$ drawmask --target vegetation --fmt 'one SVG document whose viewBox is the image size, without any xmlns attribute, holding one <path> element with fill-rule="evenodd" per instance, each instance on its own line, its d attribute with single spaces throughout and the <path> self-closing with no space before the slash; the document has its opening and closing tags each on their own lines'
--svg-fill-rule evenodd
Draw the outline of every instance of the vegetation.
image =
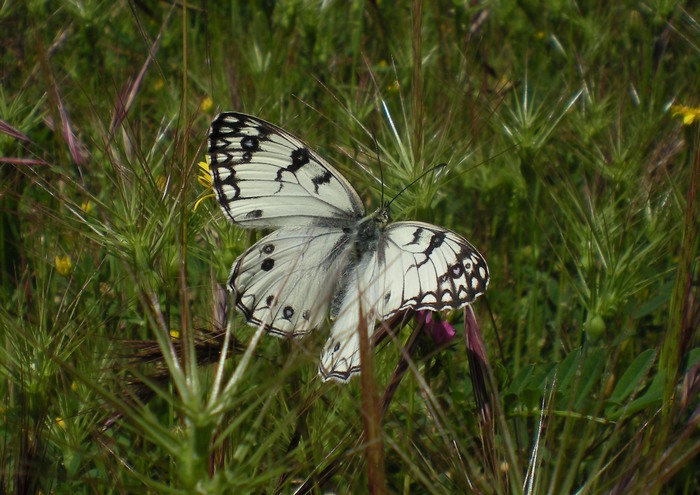
<svg viewBox="0 0 700 495">
<path fill-rule="evenodd" d="M 224 5 L 214 2 L 41 1 L 5 2 L 0 8 L 2 31 L 0 103 L 0 306 L 1 486 L 2 493 L 328 493 L 700 493 L 700 289 L 700 98 L 700 12 L 692 2 L 419 2 L 242 1 Z M 448 164 L 440 174 L 427 174 L 393 202 L 393 218 L 425 220 L 460 232 L 486 256 L 491 272 L 489 291 L 472 306 L 477 322 L 461 311 L 446 317 L 458 334 L 449 344 L 438 347 L 412 318 L 395 340 L 386 339 L 374 350 L 374 372 L 345 385 L 320 382 L 315 371 L 327 329 L 298 342 L 257 335 L 232 308 L 223 287 L 234 258 L 262 234 L 241 230 L 226 220 L 197 180 L 209 122 L 219 110 L 240 110 L 285 127 L 330 159 L 362 195 L 370 211 L 437 163 Z M 400 349 L 410 350 L 408 367 Z"/>
</svg>

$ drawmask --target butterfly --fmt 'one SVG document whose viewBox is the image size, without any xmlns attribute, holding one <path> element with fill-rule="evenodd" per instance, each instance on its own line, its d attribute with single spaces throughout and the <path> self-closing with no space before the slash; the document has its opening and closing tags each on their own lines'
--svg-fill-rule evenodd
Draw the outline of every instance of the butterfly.
<svg viewBox="0 0 700 495">
<path fill-rule="evenodd" d="M 389 223 L 388 203 L 366 216 L 362 200 L 352 186 L 336 169 L 300 140 L 281 128 L 255 117 L 235 112 L 223 112 L 212 121 L 208 137 L 208 155 L 213 190 L 224 214 L 242 228 L 275 229 L 250 247 L 235 260 L 227 285 L 234 297 L 236 307 L 250 324 L 279 337 L 299 338 L 321 326 L 330 315 L 332 324 L 329 338 L 322 352 L 319 373 L 324 381 L 331 379 L 344 382 L 360 370 L 358 329 L 363 323 L 371 334 L 377 320 L 385 320 L 405 310 L 442 310 L 463 308 L 484 293 L 489 281 L 489 271 L 484 258 L 467 240 L 450 230 L 426 223 L 411 221 Z"/>
</svg>

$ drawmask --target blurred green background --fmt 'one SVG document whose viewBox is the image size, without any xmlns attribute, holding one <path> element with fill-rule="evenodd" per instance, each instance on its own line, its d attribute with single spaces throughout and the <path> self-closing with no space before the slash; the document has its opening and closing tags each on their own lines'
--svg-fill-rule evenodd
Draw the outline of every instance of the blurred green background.
<svg viewBox="0 0 700 495">
<path fill-rule="evenodd" d="M 699 260 L 700 114 L 700 10 L 694 2 L 366 1 L 113 2 L 95 1 L 27 1 L 0 4 L 0 329 L 1 489 L 3 493 L 518 493 L 698 493 L 700 438 Z M 447 316 L 458 336 L 445 348 L 418 334 L 409 368 L 380 416 L 367 408 L 367 397 L 384 394 L 402 352 L 391 341 L 376 348 L 374 383 L 355 379 L 348 385 L 321 384 L 315 373 L 327 328 L 298 343 L 262 336 L 256 347 L 248 346 L 256 333 L 229 307 L 222 289 L 234 258 L 261 235 L 229 224 L 198 180 L 210 120 L 221 110 L 242 110 L 284 127 L 320 152 L 349 179 L 371 212 L 434 164 L 447 163 L 443 173 L 422 178 L 393 203 L 393 218 L 427 221 L 459 232 L 481 251 L 492 270 L 489 291 L 473 305 L 489 362 L 469 362 L 461 313 Z M 405 343 L 415 326 L 410 322 L 399 338 Z"/>
</svg>

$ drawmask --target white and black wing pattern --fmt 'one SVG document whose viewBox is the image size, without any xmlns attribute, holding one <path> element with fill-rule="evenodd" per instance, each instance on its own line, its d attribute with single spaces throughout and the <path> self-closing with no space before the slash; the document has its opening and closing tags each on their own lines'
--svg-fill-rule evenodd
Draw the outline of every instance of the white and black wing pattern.
<svg viewBox="0 0 700 495">
<path fill-rule="evenodd" d="M 332 308 L 331 315 L 334 319 L 329 337 L 322 352 L 319 373 L 324 381 L 330 379 L 345 382 L 354 374 L 360 372 L 359 339 L 359 332 L 363 326 L 371 338 L 376 320 L 380 318 L 380 307 L 389 274 L 385 271 L 380 271 L 380 265 L 377 261 L 377 251 L 367 253 L 360 263 L 345 278 L 340 302 L 338 308 Z"/>
<path fill-rule="evenodd" d="M 274 335 L 296 337 L 307 333 L 320 325 L 329 314 L 334 321 L 329 339 L 322 354 L 320 372 L 324 379 L 346 380 L 360 369 L 358 328 L 365 325 L 371 336 L 376 320 L 384 320 L 407 309 L 436 311 L 461 308 L 485 292 L 489 279 L 488 268 L 482 256 L 463 238 L 445 229 L 420 222 L 399 222 L 384 227 L 389 214 L 385 206 L 366 218 L 361 199 L 346 179 L 301 141 L 282 129 L 255 117 L 227 111 L 217 116 L 210 127 L 208 150 L 212 187 L 225 214 L 241 227 L 278 229 L 257 242 L 236 259 L 228 282 L 237 306 L 251 325 L 262 327 Z"/>
<path fill-rule="evenodd" d="M 358 265 L 355 277 L 347 285 L 342 304 L 331 331 L 331 335 L 323 351 L 319 371 L 323 378 L 345 381 L 360 370 L 358 326 L 359 316 L 364 316 L 370 337 L 376 320 L 385 320 L 401 311 L 409 309 L 438 311 L 461 308 L 471 303 L 486 291 L 489 279 L 488 267 L 483 257 L 468 241 L 451 231 L 429 224 L 418 222 L 398 222 L 389 225 L 383 230 L 376 250 L 365 254 L 363 261 Z"/>
<path fill-rule="evenodd" d="M 319 219 L 360 219 L 364 213 L 362 201 L 347 180 L 323 159 L 301 141 L 282 129 L 258 118 L 236 112 L 226 112 L 218 115 L 211 124 L 208 145 L 209 164 L 213 188 L 219 203 L 227 216 L 242 227 L 251 228 L 268 228 L 309 225 L 317 223 Z"/>
<path fill-rule="evenodd" d="M 278 336 L 301 336 L 319 326 L 327 317 L 330 302 L 341 272 L 347 264 L 350 251 L 350 237 L 343 229 L 311 226 L 279 229 L 268 235 L 244 252 L 235 262 L 228 284 L 234 295 L 236 305 L 252 326 L 262 325 L 269 332 Z"/>
<path fill-rule="evenodd" d="M 386 273 L 386 283 L 380 310 L 382 319 L 388 318 L 400 311 L 408 309 L 437 311 L 461 308 L 471 303 L 479 296 L 485 293 L 489 280 L 489 272 L 486 262 L 480 253 L 464 238 L 449 230 L 422 222 L 397 222 L 387 226 L 383 232 L 378 261 L 381 268 L 377 271 Z"/>
</svg>

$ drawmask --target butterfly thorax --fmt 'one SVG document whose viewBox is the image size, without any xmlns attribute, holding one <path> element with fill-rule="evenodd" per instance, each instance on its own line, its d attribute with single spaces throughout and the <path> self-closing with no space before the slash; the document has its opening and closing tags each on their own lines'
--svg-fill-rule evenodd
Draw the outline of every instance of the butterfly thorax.
<svg viewBox="0 0 700 495">
<path fill-rule="evenodd" d="M 371 214 L 362 218 L 357 225 L 355 235 L 355 253 L 356 261 L 360 261 L 364 254 L 368 252 L 374 252 L 377 248 L 381 234 L 381 232 L 389 220 L 389 212 L 388 205 L 384 205 Z"/>
</svg>

